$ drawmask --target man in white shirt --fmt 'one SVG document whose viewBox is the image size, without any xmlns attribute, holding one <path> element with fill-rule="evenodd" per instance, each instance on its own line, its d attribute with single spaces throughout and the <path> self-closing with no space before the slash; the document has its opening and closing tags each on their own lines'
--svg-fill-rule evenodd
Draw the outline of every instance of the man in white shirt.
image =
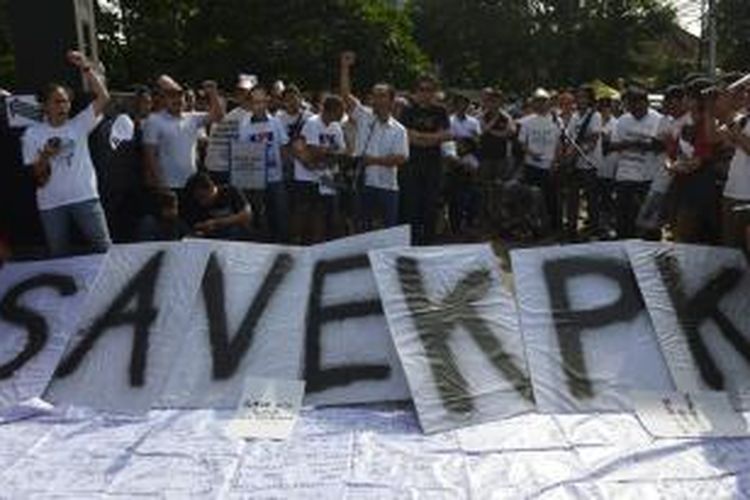
<svg viewBox="0 0 750 500">
<path fill-rule="evenodd" d="M 55 257 L 69 253 L 72 249 L 73 226 L 77 227 L 87 241 L 90 249 L 96 252 L 106 252 L 111 243 L 104 211 L 100 202 L 96 177 L 89 150 L 88 137 L 97 124 L 109 99 L 109 94 L 102 80 L 94 71 L 90 62 L 79 52 L 72 51 L 67 54 L 68 61 L 79 69 L 94 95 L 94 100 L 74 118 L 70 119 L 71 97 L 68 90 L 60 84 L 49 84 L 39 96 L 43 109 L 45 120 L 26 129 L 22 139 L 22 150 L 24 163 L 31 166 L 36 186 L 37 203 L 50 255 Z"/>
<path fill-rule="evenodd" d="M 578 226 L 581 192 L 586 197 L 589 228 L 598 228 L 600 217 L 597 178 L 597 160 L 600 154 L 602 127 L 602 118 L 595 106 L 595 93 L 593 87 L 584 84 L 576 92 L 577 109 L 572 115 L 567 127 L 568 142 L 565 154 L 573 159 L 573 169 L 567 179 L 568 183 L 566 210 L 566 231 L 570 237 L 576 238 L 578 234 Z"/>
<path fill-rule="evenodd" d="M 553 231 L 559 231 L 561 223 L 560 216 L 558 186 L 556 180 L 556 165 L 561 153 L 561 128 L 550 111 L 550 95 L 543 89 L 537 89 L 533 96 L 532 105 L 532 113 L 519 121 L 520 129 L 518 139 L 520 145 L 524 153 L 524 179 L 525 183 L 539 188 L 543 193 L 547 215 Z"/>
<path fill-rule="evenodd" d="M 302 140 L 295 145 L 296 155 L 309 171 L 314 172 L 316 179 L 316 183 L 310 183 L 305 188 L 304 197 L 300 198 L 301 207 L 307 207 L 298 220 L 301 224 L 299 231 L 305 243 L 313 243 L 336 236 L 337 216 L 337 188 L 334 180 L 339 171 L 339 161 L 343 159 L 346 153 L 343 130 L 340 123 L 344 112 L 344 104 L 339 96 L 330 95 L 323 98 L 321 113 L 308 119 L 302 128 L 301 135 Z"/>
<path fill-rule="evenodd" d="M 723 194 L 723 240 L 726 245 L 742 248 L 749 252 L 747 236 L 750 229 L 750 83 L 731 89 L 730 92 L 738 93 L 737 103 L 741 108 L 737 112 L 733 121 L 722 129 L 724 136 L 735 148 Z"/>
<path fill-rule="evenodd" d="M 277 111 L 275 115 L 286 129 L 291 144 L 300 141 L 302 128 L 307 120 L 314 115 L 305 105 L 301 91 L 295 84 L 286 85 L 281 95 L 282 108 Z M 285 161 L 284 168 L 284 175 L 285 181 L 294 181 L 295 159 L 293 154 Z"/>
<path fill-rule="evenodd" d="M 246 145 L 249 152 L 248 160 L 253 164 L 247 165 L 255 173 L 251 178 L 243 179 L 233 164 L 231 172 L 231 184 L 236 187 L 245 191 L 252 204 L 255 213 L 261 213 L 261 204 L 265 209 L 267 229 L 271 241 L 278 243 L 289 243 L 289 205 L 287 191 L 283 176 L 283 162 L 289 155 L 289 139 L 286 129 L 279 119 L 269 113 L 269 94 L 263 87 L 256 86 L 250 93 L 242 110 L 238 115 L 238 145 Z M 256 178 L 256 173 L 260 173 L 260 179 Z"/>
<path fill-rule="evenodd" d="M 149 117 L 144 130 L 144 148 L 147 182 L 153 187 L 164 187 L 179 191 L 183 189 L 188 178 L 197 172 L 197 143 L 203 129 L 209 124 L 221 121 L 224 115 L 215 82 L 204 82 L 204 90 L 209 100 L 210 112 L 185 112 L 185 92 L 179 85 L 173 84 L 164 91 L 166 105 L 165 110 Z"/>
<path fill-rule="evenodd" d="M 384 227 L 391 227 L 398 224 L 399 208 L 399 192 L 398 169 L 404 165 L 409 157 L 409 141 L 406 128 L 392 116 L 395 98 L 395 91 L 391 85 L 382 83 L 376 84 L 372 89 L 372 109 L 364 106 L 352 95 L 350 70 L 355 62 L 355 53 L 347 52 L 341 55 L 340 88 L 349 114 L 357 126 L 355 156 L 362 170 L 359 174 L 361 181 L 358 204 L 362 230 L 373 230 L 376 216 L 381 215 Z"/>
<path fill-rule="evenodd" d="M 631 87 L 625 95 L 626 113 L 619 118 L 613 130 L 610 149 L 619 154 L 615 179 L 616 187 L 617 232 L 620 239 L 636 237 L 636 219 L 642 202 L 648 192 L 652 180 L 663 159 L 664 142 L 659 136 L 662 123 L 662 115 L 650 108 L 646 91 L 637 87 Z"/>
<path fill-rule="evenodd" d="M 450 130 L 456 150 L 456 158 L 450 163 L 452 167 L 448 173 L 449 177 L 447 186 L 449 217 L 452 232 L 457 235 L 462 231 L 465 225 L 472 226 L 476 223 L 480 208 L 481 200 L 481 192 L 479 186 L 479 161 L 478 157 L 480 138 L 482 133 L 480 122 L 477 118 L 467 114 L 471 102 L 465 95 L 457 94 L 454 98 L 454 112 L 450 117 Z"/>
</svg>

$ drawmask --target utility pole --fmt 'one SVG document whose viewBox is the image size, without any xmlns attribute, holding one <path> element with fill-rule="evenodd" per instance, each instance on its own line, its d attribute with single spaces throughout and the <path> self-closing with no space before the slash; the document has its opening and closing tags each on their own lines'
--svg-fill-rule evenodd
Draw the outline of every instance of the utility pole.
<svg viewBox="0 0 750 500">
<path fill-rule="evenodd" d="M 708 27 L 708 72 L 710 77 L 715 77 L 717 68 L 717 39 L 716 6 L 716 0 L 708 0 L 708 11 L 707 13 L 708 17 L 707 21 Z"/>
</svg>

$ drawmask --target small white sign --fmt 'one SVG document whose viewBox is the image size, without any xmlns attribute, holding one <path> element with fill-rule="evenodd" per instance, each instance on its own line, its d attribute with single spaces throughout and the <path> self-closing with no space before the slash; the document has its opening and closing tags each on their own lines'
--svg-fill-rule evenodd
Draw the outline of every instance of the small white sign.
<svg viewBox="0 0 750 500">
<path fill-rule="evenodd" d="M 24 128 L 37 123 L 41 121 L 42 117 L 42 109 L 34 95 L 14 95 L 6 98 L 6 111 L 9 127 L 14 128 Z"/>
<path fill-rule="evenodd" d="M 267 181 L 266 176 L 266 147 L 265 143 L 255 143 L 232 140 L 230 144 L 231 153 L 230 158 L 231 165 L 230 170 L 231 181 L 233 186 L 243 189 L 254 189 L 261 190 L 265 189 Z"/>
<path fill-rule="evenodd" d="M 244 439 L 259 438 L 263 439 L 284 440 L 289 438 L 300 412 L 301 405 L 304 394 L 304 381 L 297 381 L 257 378 L 252 377 L 247 379 L 246 386 L 237 414 L 229 423 L 229 432 L 234 437 Z"/>
<path fill-rule="evenodd" d="M 727 393 L 721 392 L 705 392 L 691 393 L 679 392 L 667 393 L 640 391 L 632 391 L 631 396 L 639 419 L 648 433 L 657 438 L 723 437 L 740 437 L 747 436 L 747 423 L 743 417 L 733 409 Z"/>
</svg>

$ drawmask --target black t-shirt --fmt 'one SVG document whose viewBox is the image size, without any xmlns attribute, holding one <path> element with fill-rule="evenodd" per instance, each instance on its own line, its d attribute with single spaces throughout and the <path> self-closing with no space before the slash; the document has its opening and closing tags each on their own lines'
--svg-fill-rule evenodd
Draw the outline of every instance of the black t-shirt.
<svg viewBox="0 0 750 500">
<path fill-rule="evenodd" d="M 142 162 L 141 136 L 137 128 L 132 140 L 120 142 L 114 150 L 110 142 L 111 131 L 117 117 L 113 117 L 105 117 L 92 132 L 89 137 L 90 154 L 97 173 L 100 192 L 104 198 L 110 193 L 131 191 L 142 185 Z"/>
<path fill-rule="evenodd" d="M 183 219 L 191 226 L 212 219 L 221 218 L 236 214 L 248 209 L 248 202 L 242 193 L 237 189 L 231 186 L 219 186 L 217 195 L 213 202 L 210 206 L 206 207 L 201 206 L 193 200 L 188 200 L 183 211 Z"/>
<path fill-rule="evenodd" d="M 423 132 L 433 133 L 450 128 L 450 123 L 447 111 L 443 107 L 435 105 L 422 106 L 414 105 L 410 105 L 403 110 L 400 122 L 408 129 Z M 410 162 L 418 163 L 439 161 L 441 154 L 441 150 L 440 146 L 422 147 L 410 145 Z"/>
<path fill-rule="evenodd" d="M 483 118 L 483 126 L 492 125 L 488 130 L 483 129 L 480 141 L 480 150 L 482 159 L 502 159 L 506 157 L 509 142 L 509 138 L 499 137 L 490 133 L 489 130 L 496 132 L 505 132 L 511 125 L 511 117 L 502 111 L 498 111 L 490 115 L 485 114 Z"/>
</svg>

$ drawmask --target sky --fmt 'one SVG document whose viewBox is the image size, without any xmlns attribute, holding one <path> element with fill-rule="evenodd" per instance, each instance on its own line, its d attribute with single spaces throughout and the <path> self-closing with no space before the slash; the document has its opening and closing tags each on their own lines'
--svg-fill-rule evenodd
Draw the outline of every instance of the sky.
<svg viewBox="0 0 750 500">
<path fill-rule="evenodd" d="M 679 24 L 688 31 L 697 36 L 700 36 L 701 26 L 700 18 L 701 14 L 701 0 L 667 0 L 667 2 L 674 6 L 677 12 Z"/>
</svg>

